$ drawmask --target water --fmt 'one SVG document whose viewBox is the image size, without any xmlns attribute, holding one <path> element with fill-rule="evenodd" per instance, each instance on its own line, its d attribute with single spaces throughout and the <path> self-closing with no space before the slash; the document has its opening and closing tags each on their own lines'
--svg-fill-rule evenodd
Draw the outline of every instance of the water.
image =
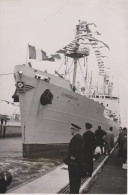
<svg viewBox="0 0 128 195">
<path fill-rule="evenodd" d="M 62 163 L 62 159 L 56 159 L 58 158 L 52 159 L 45 158 L 27 159 L 22 157 L 22 142 L 21 138 L 3 138 L 5 139 L 0 139 L 0 172 L 5 171 L 9 171 L 12 175 L 13 179 L 12 182 L 8 188 L 9 189 L 11 189 L 25 182 L 27 182 L 30 180 L 43 175 L 44 174 L 45 174 Z"/>
</svg>

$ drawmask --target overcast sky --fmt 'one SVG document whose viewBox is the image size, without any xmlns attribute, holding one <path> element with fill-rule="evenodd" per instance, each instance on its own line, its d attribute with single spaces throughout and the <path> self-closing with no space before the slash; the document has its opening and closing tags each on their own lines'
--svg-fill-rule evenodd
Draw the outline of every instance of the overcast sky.
<svg viewBox="0 0 128 195">
<path fill-rule="evenodd" d="M 103 40 L 110 48 L 110 61 L 111 72 L 114 77 L 115 87 L 119 92 L 121 100 L 121 113 L 123 125 L 126 125 L 127 107 L 128 107 L 127 98 L 127 92 L 126 84 L 127 86 L 128 60 L 128 1 L 126 0 L 0 0 L 0 74 L 13 73 L 15 65 L 24 64 L 26 60 L 27 45 L 28 43 L 39 47 L 48 52 L 53 52 L 63 47 L 74 38 L 75 26 L 78 22 L 78 20 L 84 20 L 88 22 L 92 22 L 96 24 L 98 29 L 97 30 L 102 33 Z M 12 102 L 11 96 L 14 94 L 15 86 L 13 75 L 11 74 L 6 76 L 0 76 L 0 99 Z M 10 114 L 17 111 L 17 108 L 0 101 L 0 113 L 5 114 Z"/>
</svg>

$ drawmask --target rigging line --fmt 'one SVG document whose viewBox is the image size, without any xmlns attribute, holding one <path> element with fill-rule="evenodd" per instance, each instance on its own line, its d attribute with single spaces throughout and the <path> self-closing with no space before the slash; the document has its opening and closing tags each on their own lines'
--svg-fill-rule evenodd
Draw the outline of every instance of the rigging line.
<svg viewBox="0 0 128 195">
<path fill-rule="evenodd" d="M 6 74 L 0 74 L 0 76 L 8 75 L 13 74 L 15 73 L 8 73 Z"/>
<path fill-rule="evenodd" d="M 78 60 L 81 71 L 84 81 L 85 85 L 86 83 L 85 82 L 85 78 L 83 72 L 79 61 Z"/>
<path fill-rule="evenodd" d="M 61 74 L 63 75 L 67 75 L 71 73 L 71 71 L 72 73 L 74 69 L 72 69 L 69 73 L 70 68 L 72 67 L 73 61 L 72 62 L 69 68 L 67 73 Z"/>
<path fill-rule="evenodd" d="M 68 70 L 68 74 L 72 66 L 73 62 L 73 59 L 72 62 Z M 71 70 L 71 72 L 72 72 L 72 71 Z"/>
<path fill-rule="evenodd" d="M 64 58 L 62 62 L 62 63 L 57 71 L 58 72 L 59 72 L 63 64 L 64 64 L 65 58 Z"/>
<path fill-rule="evenodd" d="M 71 73 L 71 71 L 72 73 L 74 69 L 70 71 L 70 72 L 62 74 L 63 75 L 67 75 Z M 68 70 L 69 71 L 72 66 L 73 62 L 73 60 Z M 81 63 L 79 63 L 78 67 L 80 64 Z M 79 59 L 78 61 L 79 62 Z M 81 59 L 81 61 L 82 61 L 82 60 Z"/>
<path fill-rule="evenodd" d="M 73 72 L 74 69 L 72 70 L 71 71 L 67 73 L 61 74 L 62 76 L 70 74 L 72 72 Z"/>
<path fill-rule="evenodd" d="M 71 71 L 72 73 L 74 69 L 73 68 L 70 72 L 62 74 L 63 75 L 67 75 L 71 73 Z M 73 60 L 68 70 L 69 71 L 72 66 L 73 62 Z"/>
</svg>

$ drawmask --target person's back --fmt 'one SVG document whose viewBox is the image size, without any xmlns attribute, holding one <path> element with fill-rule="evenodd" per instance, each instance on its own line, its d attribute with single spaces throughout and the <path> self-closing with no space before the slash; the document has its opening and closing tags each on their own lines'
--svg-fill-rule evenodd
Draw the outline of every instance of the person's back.
<svg viewBox="0 0 128 195">
<path fill-rule="evenodd" d="M 87 172 L 88 176 L 91 176 L 93 171 L 93 153 L 95 149 L 95 138 L 94 134 L 91 130 L 92 126 L 90 123 L 86 123 L 85 125 L 86 129 L 86 131 L 83 135 L 84 143 L 84 162 L 85 168 Z"/>
<path fill-rule="evenodd" d="M 92 154 L 95 148 L 95 136 L 93 132 L 92 131 L 88 131 L 83 134 L 84 142 L 84 149 L 85 153 L 89 153 L 92 152 Z"/>
<path fill-rule="evenodd" d="M 100 129 L 97 129 L 95 132 L 96 139 L 97 138 L 101 139 L 105 134 L 106 134 L 104 130 Z"/>
<path fill-rule="evenodd" d="M 108 153 L 109 155 L 112 148 L 114 145 L 114 135 L 112 131 L 112 127 L 111 126 L 108 132 L 107 130 L 107 134 L 105 136 L 105 154 L 107 150 Z"/>
<path fill-rule="evenodd" d="M 101 126 L 98 126 L 98 128 L 95 132 L 95 138 L 97 148 L 98 146 L 101 148 L 101 152 L 103 155 L 103 149 L 104 143 L 103 136 L 107 134 L 106 133 L 105 131 L 101 129 Z"/>
<path fill-rule="evenodd" d="M 98 147 L 99 146 L 103 144 L 103 139 L 102 139 L 105 134 L 106 136 L 106 132 L 100 128 L 102 127 L 100 126 L 98 126 L 98 128 L 95 132 L 96 143 Z"/>
</svg>

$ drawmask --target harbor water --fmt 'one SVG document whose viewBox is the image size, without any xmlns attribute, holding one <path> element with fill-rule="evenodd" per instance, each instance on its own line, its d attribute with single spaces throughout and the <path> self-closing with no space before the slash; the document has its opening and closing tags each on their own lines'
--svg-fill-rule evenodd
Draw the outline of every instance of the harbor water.
<svg viewBox="0 0 128 195">
<path fill-rule="evenodd" d="M 23 158 L 22 153 L 22 141 L 21 137 L 7 138 L 6 137 L 0 139 L 0 172 L 5 171 L 9 171 L 12 175 L 13 180 L 12 181 L 11 185 L 7 188 L 10 189 L 12 189 L 17 186 L 23 183 L 25 183 L 42 175 L 47 173 L 55 168 L 62 163 L 62 158 L 58 159 L 59 158 L 51 158 L 53 159 L 45 158 L 41 158 L 31 159 Z"/>
</svg>

